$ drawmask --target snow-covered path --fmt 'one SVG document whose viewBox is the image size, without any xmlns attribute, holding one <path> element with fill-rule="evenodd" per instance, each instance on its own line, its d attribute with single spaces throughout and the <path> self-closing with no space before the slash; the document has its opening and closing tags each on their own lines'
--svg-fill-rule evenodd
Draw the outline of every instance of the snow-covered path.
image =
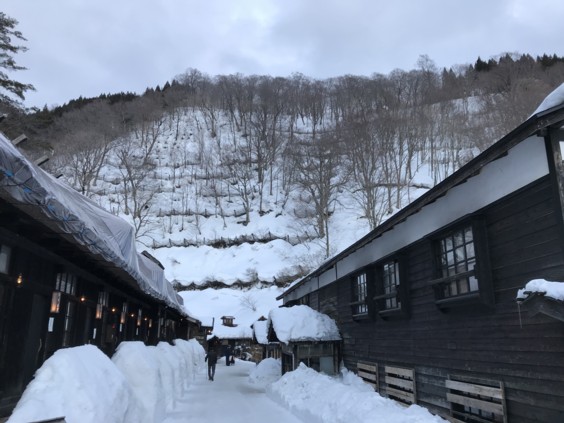
<svg viewBox="0 0 564 423">
<path fill-rule="evenodd" d="M 219 360 L 216 368 L 215 381 L 207 381 L 207 374 L 199 374 L 182 400 L 178 401 L 175 410 L 169 413 L 163 423 L 264 423 L 304 423 L 286 409 L 276 403 L 266 396 L 264 389 L 254 386 L 248 382 L 249 372 L 255 367 L 254 363 L 238 361 L 232 366 L 225 366 L 224 360 Z"/>
</svg>

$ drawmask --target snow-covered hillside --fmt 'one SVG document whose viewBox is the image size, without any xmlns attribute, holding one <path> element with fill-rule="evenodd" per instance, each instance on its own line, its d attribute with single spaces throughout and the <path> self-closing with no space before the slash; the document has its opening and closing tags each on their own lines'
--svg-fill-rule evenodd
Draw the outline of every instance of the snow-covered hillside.
<svg viewBox="0 0 564 423">
<path fill-rule="evenodd" d="M 210 130 L 202 113 L 196 109 L 187 109 L 181 117 L 168 115 L 149 123 L 145 129 L 114 141 L 96 180 L 92 183 L 88 195 L 105 208 L 136 225 L 141 250 L 146 249 L 164 265 L 166 278 L 179 286 L 198 287 L 252 286 L 259 282 L 285 285 L 319 265 L 329 255 L 335 254 L 367 233 L 370 226 L 347 186 L 339 188 L 329 220 L 328 237 L 320 238 L 315 228 L 315 220 L 302 191 L 283 186 L 279 174 L 284 163 L 272 163 L 272 180 L 260 184 L 253 174 L 242 177 L 224 163 L 233 154 L 234 146 L 245 142 L 245 134 L 230 127 L 226 118 L 220 118 L 214 132 Z M 413 166 L 418 172 L 411 182 L 420 187 L 429 187 L 431 178 L 424 162 Z M 413 187 L 397 195 L 404 204 L 420 195 L 426 189 Z M 77 177 L 69 172 L 65 173 L 69 183 L 78 186 Z M 307 121 L 300 129 L 306 135 L 308 126 Z"/>
</svg>

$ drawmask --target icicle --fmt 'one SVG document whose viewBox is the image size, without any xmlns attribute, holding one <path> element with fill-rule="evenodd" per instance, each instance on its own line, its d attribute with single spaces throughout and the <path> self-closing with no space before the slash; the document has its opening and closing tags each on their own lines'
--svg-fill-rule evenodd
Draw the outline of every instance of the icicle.
<svg viewBox="0 0 564 423">
<path fill-rule="evenodd" d="M 522 330 L 522 322 L 521 311 L 520 304 L 521 306 L 521 301 L 517 301 L 518 308 L 519 320 L 520 327 Z"/>
</svg>

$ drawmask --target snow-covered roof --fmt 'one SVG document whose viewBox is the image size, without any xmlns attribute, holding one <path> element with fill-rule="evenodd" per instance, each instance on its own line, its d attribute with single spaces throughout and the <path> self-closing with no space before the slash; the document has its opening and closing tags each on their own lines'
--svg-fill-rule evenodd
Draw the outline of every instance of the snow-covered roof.
<svg viewBox="0 0 564 423">
<path fill-rule="evenodd" d="M 542 279 L 535 279 L 528 282 L 523 289 L 520 289 L 517 294 L 517 300 L 523 300 L 527 299 L 531 295 L 536 294 L 540 294 L 553 299 L 557 300 L 564 301 L 564 282 L 559 282 L 549 281 Z"/>
<path fill-rule="evenodd" d="M 63 233 L 72 237 L 72 241 L 94 255 L 102 256 L 105 262 L 121 268 L 133 278 L 141 291 L 163 302 L 185 315 L 182 298 L 175 292 L 171 284 L 165 279 L 163 270 L 153 261 L 136 250 L 134 228 L 127 222 L 103 209 L 89 199 L 30 162 L 4 135 L 0 133 L 0 195 L 20 208 L 30 207 L 45 217 L 47 222 Z"/>
<path fill-rule="evenodd" d="M 252 328 L 246 325 L 233 326 L 235 327 L 220 325 L 216 325 L 213 330 L 212 334 L 208 336 L 208 340 L 215 336 L 220 339 L 252 339 L 253 335 Z"/>
<path fill-rule="evenodd" d="M 268 321 L 266 320 L 257 320 L 257 321 L 253 323 L 252 327 L 255 339 L 256 338 L 257 343 L 264 345 L 268 344 L 268 327 L 267 325 Z"/>
<path fill-rule="evenodd" d="M 341 340 L 337 326 L 334 320 L 328 316 L 313 309 L 305 305 L 298 305 L 291 307 L 284 307 L 271 310 L 269 314 L 267 326 L 268 328 L 272 327 L 279 341 L 286 344 L 290 342 L 309 341 L 337 341 Z"/>
<path fill-rule="evenodd" d="M 564 83 L 563 83 L 550 93 L 541 103 L 533 113 L 533 115 L 543 112 L 557 106 L 564 104 Z"/>
</svg>

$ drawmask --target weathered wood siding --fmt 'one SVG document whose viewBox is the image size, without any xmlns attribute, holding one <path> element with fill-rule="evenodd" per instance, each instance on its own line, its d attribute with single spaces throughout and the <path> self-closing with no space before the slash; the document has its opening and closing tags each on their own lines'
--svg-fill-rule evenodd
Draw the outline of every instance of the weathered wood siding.
<svg viewBox="0 0 564 423">
<path fill-rule="evenodd" d="M 414 368 L 417 387 L 417 403 L 437 413 L 448 414 L 450 406 L 446 399 L 445 381 L 450 374 L 505 382 L 509 422 L 543 421 L 548 422 L 564 421 L 564 323 L 539 315 L 532 317 L 519 311 L 515 298 L 518 289 L 531 279 L 540 278 L 564 280 L 564 244 L 559 207 L 554 198 L 549 177 L 545 177 L 478 213 L 485 219 L 496 306 L 461 306 L 442 311 L 436 306 L 434 292 L 430 282 L 433 278 L 433 257 L 431 241 L 424 239 L 402 250 L 408 264 L 407 281 L 410 301 L 409 317 L 385 320 L 376 315 L 360 320 L 353 320 L 351 309 L 351 283 L 348 276 L 320 290 L 311 305 L 323 312 L 333 310 L 344 339 L 343 354 L 346 367 L 354 370 L 358 361 L 378 363 L 381 373 L 385 364 Z"/>
</svg>

